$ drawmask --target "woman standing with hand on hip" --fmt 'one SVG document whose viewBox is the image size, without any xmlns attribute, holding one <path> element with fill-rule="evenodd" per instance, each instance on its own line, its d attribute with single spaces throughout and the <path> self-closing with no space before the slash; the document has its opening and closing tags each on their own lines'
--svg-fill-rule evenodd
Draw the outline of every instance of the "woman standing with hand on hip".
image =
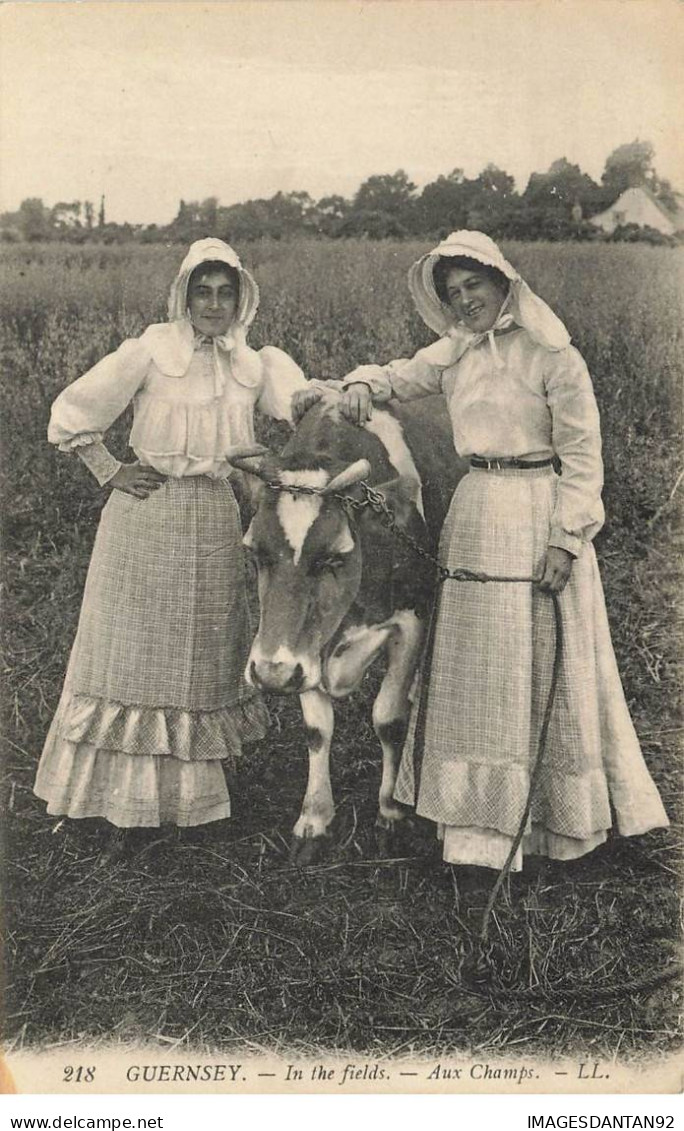
<svg viewBox="0 0 684 1131">
<path fill-rule="evenodd" d="M 592 539 L 603 523 L 600 423 L 590 377 L 562 322 L 527 285 L 489 237 L 476 231 L 458 231 L 417 262 L 409 273 L 410 290 L 419 315 L 441 338 L 408 360 L 358 368 L 344 380 L 343 410 L 349 418 L 363 424 L 375 403 L 445 393 L 457 452 L 472 459 L 470 472 L 457 486 L 442 533 L 439 558 L 443 566 L 497 576 L 535 577 L 539 585 L 446 581 L 440 590 L 424 720 L 422 771 L 418 784 L 414 771 L 415 709 L 394 796 L 438 824 L 445 861 L 500 869 L 506 861 L 524 812 L 550 685 L 554 652 L 554 615 L 549 593 L 559 594 L 565 632 L 560 673 L 543 759 L 526 833 L 511 866 L 519 871 L 525 853 L 567 860 L 586 854 L 604 841 L 615 817 L 618 833 L 629 837 L 669 823 L 644 761 L 624 697 L 613 649 Z M 553 459 L 560 461 L 561 477 L 554 472 Z"/>
<path fill-rule="evenodd" d="M 128 340 L 60 394 L 52 408 L 48 439 L 62 450 L 76 451 L 100 482 L 114 488 L 103 510 L 88 573 L 78 628 L 61 698 L 38 768 L 34 792 L 48 803 L 48 812 L 77 818 L 102 816 L 115 827 L 106 853 L 115 857 L 133 839 L 129 831 L 163 825 L 196 826 L 228 817 L 231 807 L 221 762 L 240 754 L 242 742 L 262 737 L 268 720 L 264 705 L 243 678 L 250 637 L 238 508 L 229 482 L 231 454 L 255 449 L 253 417 L 255 407 L 274 418 L 289 419 L 292 393 L 307 384 L 300 370 L 286 354 L 270 346 L 256 352 L 246 345 L 246 333 L 257 311 L 257 284 L 230 247 L 218 239 L 205 239 L 193 244 L 170 291 L 169 322 L 150 326 L 139 338 Z M 102 444 L 103 433 L 132 401 L 135 413 L 130 442 L 139 462 L 120 464 Z"/>
</svg>

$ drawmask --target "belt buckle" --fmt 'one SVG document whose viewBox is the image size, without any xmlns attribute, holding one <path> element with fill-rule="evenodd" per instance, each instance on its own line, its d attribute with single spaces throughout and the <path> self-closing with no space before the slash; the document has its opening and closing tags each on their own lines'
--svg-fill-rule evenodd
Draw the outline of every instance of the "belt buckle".
<svg viewBox="0 0 684 1131">
<path fill-rule="evenodd" d="M 501 461 L 498 457 L 493 459 L 487 461 L 487 470 L 502 470 Z"/>
</svg>

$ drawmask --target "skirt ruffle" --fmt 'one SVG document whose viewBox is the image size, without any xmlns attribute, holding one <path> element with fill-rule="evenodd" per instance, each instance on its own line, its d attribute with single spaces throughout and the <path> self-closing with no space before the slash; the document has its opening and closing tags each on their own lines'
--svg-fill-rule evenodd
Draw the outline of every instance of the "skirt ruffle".
<svg viewBox="0 0 684 1131">
<path fill-rule="evenodd" d="M 443 858 L 447 863 L 475 865 L 499 870 L 504 866 L 512 845 L 512 837 L 492 829 L 485 830 L 440 826 L 437 834 L 443 842 Z M 512 862 L 511 871 L 522 871 L 523 857 L 527 855 L 543 856 L 562 861 L 574 860 L 592 851 L 607 840 L 607 832 L 602 830 L 582 839 L 566 837 L 535 826 L 523 838 Z"/>
<path fill-rule="evenodd" d="M 88 746 L 63 742 L 53 747 L 41 760 L 34 788 L 36 795 L 46 801 L 48 814 L 74 818 L 101 817 L 120 828 L 141 827 L 156 827 L 166 824 L 187 827 L 227 818 L 231 812 L 229 794 L 221 761 L 190 762 L 151 755 L 129 756 Z"/>
<path fill-rule="evenodd" d="M 62 743 L 87 745 L 96 749 L 138 756 L 150 755 L 171 757 L 188 762 L 239 757 L 242 743 L 262 738 L 268 722 L 267 710 L 262 700 L 256 696 L 244 699 L 235 706 L 212 711 L 187 711 L 177 708 L 158 708 L 130 706 L 85 696 L 77 696 L 65 691 L 53 722 L 53 746 Z M 46 750 L 50 749 L 50 738 L 46 744 Z"/>
<path fill-rule="evenodd" d="M 418 736 L 419 756 L 415 757 L 418 701 L 414 705 L 394 796 L 444 829 L 444 855 L 451 862 L 502 865 L 521 821 L 538 748 L 540 728 L 549 691 L 554 652 L 554 624 L 551 601 L 530 584 L 445 581 L 440 593 L 423 736 Z M 623 693 L 613 649 L 595 553 L 591 544 L 583 546 L 561 600 L 564 636 L 559 683 L 523 850 L 563 859 L 583 855 L 605 840 L 614 818 L 621 835 L 641 833 L 670 823 L 646 766 Z M 451 569 L 464 568 L 497 576 L 540 577 L 559 480 L 550 468 L 539 471 L 471 472 L 458 486 L 442 534 L 439 559 Z"/>
</svg>

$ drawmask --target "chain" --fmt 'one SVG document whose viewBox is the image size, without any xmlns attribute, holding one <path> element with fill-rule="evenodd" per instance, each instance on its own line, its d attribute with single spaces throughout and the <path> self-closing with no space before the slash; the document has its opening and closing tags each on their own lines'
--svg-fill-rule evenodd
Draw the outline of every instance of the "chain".
<svg viewBox="0 0 684 1131">
<path fill-rule="evenodd" d="M 285 484 L 275 480 L 267 480 L 265 485 L 270 489 L 277 492 L 285 492 L 297 495 L 323 496 L 324 492 L 323 488 L 304 485 L 295 485 Z M 359 511 L 370 505 L 370 499 L 359 500 L 350 495 L 345 495 L 337 492 L 333 492 L 324 496 L 339 501 L 346 511 Z M 384 497 L 364 483 L 361 484 L 374 495 L 378 495 L 384 502 Z"/>
</svg>

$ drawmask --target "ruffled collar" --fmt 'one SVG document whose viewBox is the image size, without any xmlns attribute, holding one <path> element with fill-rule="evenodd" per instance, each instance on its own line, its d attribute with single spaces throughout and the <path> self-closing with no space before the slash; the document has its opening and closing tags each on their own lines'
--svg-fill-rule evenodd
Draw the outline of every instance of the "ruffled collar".
<svg viewBox="0 0 684 1131">
<path fill-rule="evenodd" d="M 195 350 L 205 345 L 210 345 L 213 353 L 214 381 L 214 395 L 217 399 L 224 394 L 228 374 L 241 385 L 250 388 L 259 386 L 262 380 L 262 369 L 260 355 L 246 344 L 245 329 L 238 323 L 234 324 L 226 334 L 211 338 L 197 333 L 188 318 L 181 318 L 169 323 L 161 323 L 148 327 L 143 336 L 150 349 L 156 367 L 166 376 L 180 378 L 185 376 L 190 366 Z"/>
<path fill-rule="evenodd" d="M 193 349 L 195 350 L 209 346 L 216 346 L 224 352 L 229 353 L 233 350 L 237 343 L 235 337 L 230 331 L 222 335 L 210 336 L 197 331 L 193 326 Z"/>
</svg>

